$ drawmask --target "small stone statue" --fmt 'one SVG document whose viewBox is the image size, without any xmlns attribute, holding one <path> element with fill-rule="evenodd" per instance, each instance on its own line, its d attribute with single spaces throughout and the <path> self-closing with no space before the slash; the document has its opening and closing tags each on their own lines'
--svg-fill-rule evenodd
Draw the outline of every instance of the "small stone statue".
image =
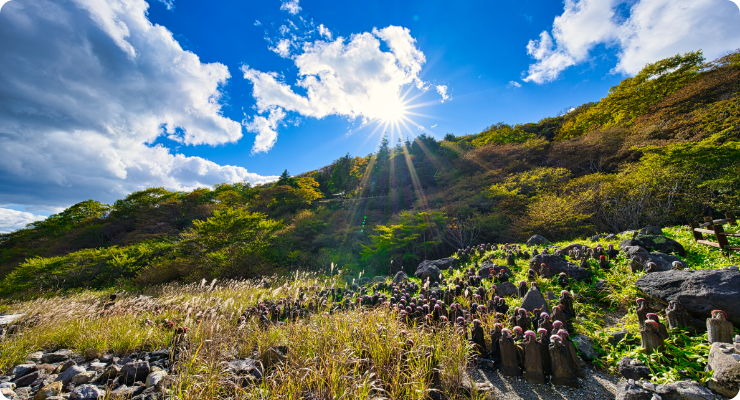
<svg viewBox="0 0 740 400">
<path fill-rule="evenodd" d="M 640 330 L 644 330 L 645 322 L 647 318 L 647 314 L 652 312 L 647 305 L 647 301 L 643 298 L 638 298 L 636 301 L 637 304 L 636 311 L 640 327 Z"/>
<path fill-rule="evenodd" d="M 522 329 L 526 331 L 531 329 L 532 327 L 531 320 L 527 314 L 527 310 L 523 308 L 519 308 L 519 313 L 516 318 L 517 326 L 521 327 Z"/>
<path fill-rule="evenodd" d="M 563 313 L 560 306 L 554 306 L 552 314 L 553 324 L 553 326 L 555 322 L 559 322 L 562 324 L 560 325 L 565 325 L 569 318 L 568 314 Z"/>
<path fill-rule="evenodd" d="M 501 372 L 508 376 L 522 376 L 522 371 L 519 365 L 518 352 L 517 347 L 511 335 L 511 331 L 508 329 L 503 329 L 501 332 L 501 337 L 499 340 L 499 349 L 501 356 Z"/>
<path fill-rule="evenodd" d="M 689 327 L 690 316 L 688 312 L 681 306 L 680 302 L 675 300 L 669 302 L 669 306 L 665 309 L 668 322 L 670 329 L 685 328 Z"/>
<path fill-rule="evenodd" d="M 552 384 L 557 385 L 578 388 L 578 382 L 574 372 L 571 367 L 570 359 L 567 348 L 562 343 L 560 336 L 556 335 L 552 335 L 550 338 L 550 343 L 549 350 L 551 361 L 552 375 L 550 380 Z"/>
<path fill-rule="evenodd" d="M 534 282 L 536 281 L 536 277 L 537 275 L 535 270 L 533 269 L 529 269 L 527 276 L 527 280 L 530 282 Z"/>
<path fill-rule="evenodd" d="M 659 327 L 657 322 L 653 320 L 646 320 L 644 324 L 645 328 L 641 330 L 642 347 L 649 355 L 656 351 L 663 351 L 665 347 L 664 340 L 659 331 Z"/>
<path fill-rule="evenodd" d="M 541 329 L 545 329 L 546 331 L 546 337 L 547 337 L 551 336 L 553 328 L 553 324 L 548 313 L 542 312 L 544 313 L 541 313 L 539 322 L 538 327 Z"/>
<path fill-rule="evenodd" d="M 733 324 L 727 320 L 727 315 L 724 311 L 718 310 L 713 310 L 711 314 L 713 316 L 707 319 L 706 322 L 708 333 L 708 339 L 710 344 L 717 342 L 720 343 L 733 343 Z"/>
<path fill-rule="evenodd" d="M 506 259 L 507 261 L 507 265 L 510 266 L 514 266 L 516 265 L 514 253 L 509 252 Z"/>
<path fill-rule="evenodd" d="M 569 280 L 567 275 L 563 272 L 561 272 L 558 277 L 558 282 L 560 286 L 564 288 L 568 288 L 569 286 Z"/>
<path fill-rule="evenodd" d="M 573 298 L 570 292 L 563 290 L 560 297 L 559 296 L 560 307 L 563 312 L 567 314 L 570 318 L 574 318 L 576 315 L 573 304 Z"/>
<path fill-rule="evenodd" d="M 542 359 L 543 371 L 546 376 L 552 375 L 552 370 L 550 354 L 549 349 L 550 342 L 549 337 L 546 330 L 541 327 L 538 331 L 538 343 L 540 346 L 540 352 Z"/>
<path fill-rule="evenodd" d="M 609 259 L 610 260 L 614 260 L 617 256 L 619 254 L 619 250 L 614 249 L 614 245 L 612 244 L 608 244 L 606 254 Z"/>
<path fill-rule="evenodd" d="M 647 313 L 647 320 L 651 320 L 656 322 L 658 326 L 658 331 L 660 335 L 664 340 L 669 338 L 668 333 L 666 326 L 662 323 L 661 323 L 657 314 L 653 313 L 649 313 L 648 315 Z"/>
<path fill-rule="evenodd" d="M 678 261 L 673 261 L 672 266 L 672 270 L 682 270 L 684 269 L 684 265 L 682 262 Z"/>
<path fill-rule="evenodd" d="M 599 267 L 603 270 L 610 270 L 611 267 L 609 262 L 605 256 L 603 255 L 602 254 L 599 258 L 599 262 L 598 263 Z"/>
<path fill-rule="evenodd" d="M 487 353 L 486 348 L 485 338 L 485 334 L 483 329 L 481 325 L 481 321 L 477 319 L 473 320 L 472 338 L 472 342 L 475 344 L 476 350 L 479 354 L 484 355 Z"/>
<path fill-rule="evenodd" d="M 496 323 L 493 330 L 490 331 L 491 343 L 492 343 L 490 355 L 491 359 L 496 363 L 500 363 L 501 359 L 500 349 L 499 345 L 499 341 L 502 336 L 502 324 Z"/>
<path fill-rule="evenodd" d="M 536 383 L 543 384 L 545 383 L 545 379 L 542 360 L 541 349 L 540 344 L 537 342 L 534 331 L 527 330 L 524 335 L 524 370 L 523 375 L 525 380 Z"/>
<path fill-rule="evenodd" d="M 569 357 L 571 364 L 571 369 L 576 376 L 580 378 L 585 379 L 585 373 L 579 365 L 579 359 L 577 354 L 576 349 L 573 343 L 569 337 L 569 333 L 563 329 L 558 330 L 558 336 L 560 336 L 563 346 L 568 350 Z"/>
<path fill-rule="evenodd" d="M 519 285 L 517 289 L 518 298 L 523 298 L 526 294 L 528 290 L 527 282 L 525 281 L 520 281 Z"/>
</svg>

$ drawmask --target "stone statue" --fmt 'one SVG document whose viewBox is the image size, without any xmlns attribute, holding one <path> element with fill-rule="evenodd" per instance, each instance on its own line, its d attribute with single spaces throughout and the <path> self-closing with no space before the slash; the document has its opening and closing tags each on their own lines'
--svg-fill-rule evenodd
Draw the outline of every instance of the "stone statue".
<svg viewBox="0 0 740 400">
<path fill-rule="evenodd" d="M 501 372 L 508 376 L 522 376 L 522 371 L 519 365 L 518 350 L 513 338 L 512 338 L 510 329 L 503 329 L 501 333 L 501 337 L 499 340 L 499 349 L 501 356 Z"/>
<path fill-rule="evenodd" d="M 485 334 L 483 329 L 481 325 L 481 321 L 476 318 L 473 322 L 472 337 L 472 341 L 474 344 L 478 353 L 484 356 L 487 352 L 485 340 Z"/>
<path fill-rule="evenodd" d="M 492 344 L 490 354 L 491 359 L 497 364 L 501 362 L 501 356 L 500 352 L 499 341 L 502 335 L 502 324 L 496 323 L 493 330 L 490 331 L 491 342 Z"/>
<path fill-rule="evenodd" d="M 579 359 L 577 354 L 576 349 L 573 343 L 569 337 L 569 333 L 563 329 L 558 330 L 558 336 L 560 336 L 563 346 L 567 349 L 569 357 L 571 364 L 571 369 L 576 376 L 580 378 L 585 379 L 585 373 L 579 365 Z"/>
<path fill-rule="evenodd" d="M 524 335 L 524 363 L 524 370 L 523 375 L 525 380 L 536 383 L 543 384 L 545 383 L 545 378 L 544 374 L 540 344 L 538 343 L 534 332 L 530 330 L 527 330 Z"/>
<path fill-rule="evenodd" d="M 665 347 L 664 340 L 659 331 L 658 323 L 652 320 L 646 320 L 644 324 L 645 328 L 641 330 L 642 347 L 649 355 L 656 351 L 663 351 Z"/>
<path fill-rule="evenodd" d="M 570 359 L 567 348 L 562 343 L 560 336 L 556 335 L 552 335 L 550 338 L 550 343 L 549 350 L 551 361 L 552 375 L 550 380 L 552 384 L 557 385 L 578 388 L 578 382 L 574 372 L 571 367 Z"/>
<path fill-rule="evenodd" d="M 519 313 L 516 318 L 516 325 L 520 327 L 524 330 L 526 331 L 531 329 L 532 327 L 531 320 L 527 314 L 527 310 L 523 308 L 519 308 Z"/>
<path fill-rule="evenodd" d="M 647 314 L 652 312 L 648 306 L 647 301 L 643 298 L 638 298 L 636 301 L 637 304 L 636 311 L 640 327 L 640 330 L 643 330 L 645 326 L 645 322 L 647 318 Z"/>
<path fill-rule="evenodd" d="M 690 315 L 681 305 L 679 301 L 674 300 L 669 302 L 669 307 L 665 310 L 668 321 L 669 327 L 671 329 L 681 328 L 685 328 L 689 327 L 689 323 L 691 318 Z"/>
<path fill-rule="evenodd" d="M 549 336 L 544 328 L 539 328 L 537 332 L 538 332 L 538 343 L 540 346 L 540 352 L 542 359 L 543 371 L 546 376 L 552 375 L 552 369 L 549 348 L 550 343 Z"/>
<path fill-rule="evenodd" d="M 733 324 L 727 320 L 727 315 L 724 311 L 718 310 L 713 310 L 711 314 L 712 317 L 707 319 L 706 321 L 709 343 L 711 344 L 716 342 L 721 343 L 733 343 Z"/>
</svg>

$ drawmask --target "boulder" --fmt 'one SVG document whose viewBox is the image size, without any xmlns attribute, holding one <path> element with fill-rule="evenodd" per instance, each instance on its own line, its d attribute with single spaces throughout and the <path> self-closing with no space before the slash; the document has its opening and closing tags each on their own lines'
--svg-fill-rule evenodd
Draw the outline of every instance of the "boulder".
<svg viewBox="0 0 740 400">
<path fill-rule="evenodd" d="M 56 381 L 61 381 L 63 384 L 65 386 L 70 383 L 75 376 L 81 373 L 86 372 L 85 368 L 76 365 L 70 367 L 61 373 L 57 376 Z"/>
<path fill-rule="evenodd" d="M 679 261 L 685 269 L 688 265 L 678 257 L 660 252 L 650 252 L 644 251 L 636 252 L 633 250 L 633 254 L 630 255 L 631 258 L 630 263 L 637 263 L 640 268 L 644 269 L 647 265 L 648 262 L 652 262 L 656 264 L 656 271 L 652 272 L 663 272 L 672 270 L 672 265 L 674 261 Z M 635 247 L 628 247 L 632 250 Z"/>
<path fill-rule="evenodd" d="M 0 400 L 7 400 L 8 398 L 12 399 L 18 397 L 17 393 L 16 393 L 12 390 L 14 389 L 2 387 L 0 390 Z"/>
<path fill-rule="evenodd" d="M 592 236 L 589 240 L 592 242 L 596 242 L 607 237 L 607 235 L 603 234 L 599 234 Z"/>
<path fill-rule="evenodd" d="M 265 370 L 268 370 L 277 365 L 284 363 L 287 359 L 287 354 L 288 350 L 287 346 L 276 346 L 269 348 L 260 356 L 260 360 Z"/>
<path fill-rule="evenodd" d="M 127 385 L 131 385 L 135 382 L 143 382 L 148 375 L 149 375 L 151 371 L 151 367 L 147 361 L 132 361 L 127 363 L 122 367 L 119 375 L 119 379 Z"/>
<path fill-rule="evenodd" d="M 654 395 L 650 392 L 636 385 L 634 381 L 630 379 L 629 381 L 621 380 L 616 386 L 616 395 L 615 400 L 652 400 Z"/>
<path fill-rule="evenodd" d="M 651 373 L 650 369 L 639 360 L 634 360 L 629 357 L 625 356 L 619 360 L 618 365 L 618 370 L 620 374 L 627 379 L 638 380 L 650 378 L 649 377 Z"/>
<path fill-rule="evenodd" d="M 712 371 L 712 378 L 707 382 L 707 386 L 713 391 L 721 395 L 731 399 L 738 395 L 740 387 L 740 351 L 729 344 L 723 343 L 713 343 L 709 353 L 707 370 Z"/>
<path fill-rule="evenodd" d="M 628 340 L 632 339 L 634 336 L 626 330 L 622 330 L 618 331 L 609 333 L 608 343 L 613 346 L 617 346 L 622 340 L 626 338 Z"/>
<path fill-rule="evenodd" d="M 420 263 L 417 268 L 415 274 L 418 278 L 419 271 L 423 270 L 429 266 L 433 266 L 441 270 L 446 270 L 451 267 L 456 268 L 459 264 L 459 259 L 452 257 L 448 257 L 450 258 L 446 258 L 435 260 L 426 260 Z"/>
<path fill-rule="evenodd" d="M 693 381 L 679 381 L 655 386 L 654 393 L 658 395 L 661 399 L 668 400 L 714 400 L 715 396 L 708 389 Z"/>
<path fill-rule="evenodd" d="M 243 386 L 249 383 L 256 383 L 261 382 L 262 372 L 259 367 L 257 361 L 250 359 L 240 359 L 228 363 L 228 368 L 233 374 L 238 376 L 238 380 L 242 386 Z"/>
<path fill-rule="evenodd" d="M 571 244 L 567 246 L 561 249 L 560 249 L 563 255 L 568 255 L 568 253 L 572 250 L 578 249 L 579 250 L 583 253 L 587 247 L 587 246 L 580 244 Z"/>
<path fill-rule="evenodd" d="M 678 301 L 695 319 L 704 320 L 710 317 L 711 311 L 717 309 L 725 311 L 730 321 L 736 326 L 740 326 L 740 271 L 732 270 L 704 269 L 702 270 L 677 270 L 647 274 L 636 281 L 636 287 L 644 293 L 646 297 L 666 307 L 670 301 Z"/>
<path fill-rule="evenodd" d="M 530 312 L 538 308 L 542 311 L 549 314 L 550 310 L 548 305 L 542 293 L 537 289 L 530 289 L 525 295 L 522 302 L 521 307 L 529 311 Z"/>
<path fill-rule="evenodd" d="M 618 239 L 617 235 L 613 234 L 610 234 L 605 237 L 605 240 L 609 241 L 616 240 Z"/>
<path fill-rule="evenodd" d="M 19 378 L 14 379 L 12 382 L 16 384 L 17 387 L 25 387 L 29 386 L 38 379 L 39 379 L 41 372 L 37 370 L 26 374 Z"/>
<path fill-rule="evenodd" d="M 70 399 L 77 400 L 93 400 L 104 399 L 106 396 L 106 391 L 99 388 L 93 385 L 86 384 L 75 388 L 75 390 L 70 394 Z"/>
<path fill-rule="evenodd" d="M 145 384 L 147 388 L 156 386 L 168 375 L 166 371 L 162 370 L 158 370 L 160 371 L 155 371 L 150 373 L 145 380 Z"/>
<path fill-rule="evenodd" d="M 110 392 L 111 396 L 110 397 L 114 399 L 129 399 L 134 397 L 142 393 L 147 388 L 144 386 L 129 386 L 124 384 L 118 387 L 114 390 Z"/>
<path fill-rule="evenodd" d="M 507 266 L 496 265 L 490 261 L 484 261 L 480 266 L 478 273 L 483 279 L 489 277 L 491 273 L 498 273 L 502 269 L 506 270 L 509 275 L 513 277 L 514 275 L 509 267 Z"/>
<path fill-rule="evenodd" d="M 663 236 L 664 234 L 662 230 L 663 229 L 658 226 L 649 226 L 642 228 L 639 232 L 640 235 L 646 235 Z"/>
<path fill-rule="evenodd" d="M 361 286 L 364 286 L 372 282 L 372 279 L 368 277 L 364 277 L 356 280 L 356 283 Z"/>
<path fill-rule="evenodd" d="M 376 276 L 373 278 L 373 282 L 379 283 L 383 283 L 387 281 L 388 277 L 386 276 Z"/>
<path fill-rule="evenodd" d="M 582 335 L 577 335 L 579 336 L 574 336 L 572 340 L 584 361 L 590 362 L 595 360 L 600 357 L 600 353 L 596 348 L 592 339 L 586 336 Z"/>
<path fill-rule="evenodd" d="M 421 263 L 415 272 L 415 276 L 421 279 L 423 283 L 428 279 L 430 283 L 436 282 L 440 282 L 442 278 L 442 273 L 440 269 L 432 262 L 428 262 L 428 260 Z"/>
<path fill-rule="evenodd" d="M 45 400 L 53 396 L 61 395 L 63 386 L 61 381 L 57 381 L 43 387 L 37 392 L 33 398 L 35 400 Z"/>
<path fill-rule="evenodd" d="M 620 242 L 620 247 L 635 246 L 640 246 L 646 249 L 663 253 L 675 253 L 682 257 L 686 255 L 685 249 L 681 244 L 674 240 L 661 235 L 645 235 L 639 234 L 631 239 L 627 239 Z"/>
<path fill-rule="evenodd" d="M 529 262 L 529 267 L 535 270 L 538 274 L 542 275 L 546 278 L 550 278 L 564 272 L 568 275 L 570 279 L 581 280 L 589 279 L 592 275 L 590 271 L 575 265 L 569 263 L 561 257 L 553 254 L 539 254 L 531 259 Z M 547 271 L 542 274 L 540 272 L 540 266 L 543 262 L 548 267 Z"/>
<path fill-rule="evenodd" d="M 392 281 L 393 283 L 397 285 L 403 282 L 408 281 L 408 275 L 402 271 L 398 271 L 400 272 L 397 272 Z"/>
<path fill-rule="evenodd" d="M 116 364 L 111 364 L 111 365 L 107 367 L 101 375 L 100 379 L 104 381 L 105 380 L 114 379 L 120 374 L 121 370 L 121 366 Z"/>
<path fill-rule="evenodd" d="M 534 235 L 527 240 L 526 245 L 530 247 L 538 245 L 547 245 L 552 243 L 549 240 L 544 237 L 540 235 Z"/>
<path fill-rule="evenodd" d="M 44 353 L 40 351 L 38 351 L 28 355 L 27 360 L 37 364 L 42 362 L 42 360 Z"/>
<path fill-rule="evenodd" d="M 500 296 L 507 297 L 513 296 L 518 293 L 517 292 L 517 287 L 512 283 L 507 281 L 497 285 L 496 292 L 496 294 Z"/>
<path fill-rule="evenodd" d="M 12 373 L 15 377 L 16 379 L 21 377 L 27 374 L 35 371 L 38 370 L 37 366 L 34 364 L 20 364 L 13 369 Z"/>
<path fill-rule="evenodd" d="M 87 372 L 82 372 L 76 375 L 72 378 L 71 383 L 76 386 L 77 386 L 89 383 L 93 381 L 96 377 L 96 373 L 93 371 L 85 371 Z"/>
<path fill-rule="evenodd" d="M 41 360 L 44 363 L 55 363 L 67 361 L 69 359 L 75 354 L 70 350 L 57 350 L 59 351 L 48 353 L 44 353 Z"/>
</svg>

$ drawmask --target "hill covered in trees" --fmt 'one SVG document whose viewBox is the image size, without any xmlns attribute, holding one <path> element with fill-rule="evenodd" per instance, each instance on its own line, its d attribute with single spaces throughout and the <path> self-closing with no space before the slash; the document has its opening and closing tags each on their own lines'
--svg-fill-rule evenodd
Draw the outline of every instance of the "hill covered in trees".
<svg viewBox="0 0 740 400">
<path fill-rule="evenodd" d="M 0 289 L 4 294 L 32 289 L 107 285 L 132 281 L 144 285 L 178 280 L 249 277 L 296 269 L 329 271 L 332 267 L 369 274 L 387 274 L 393 269 L 412 271 L 421 260 L 446 256 L 458 248 L 475 244 L 519 241 L 535 233 L 560 240 L 607 232 L 614 233 L 649 225 L 685 224 L 707 213 L 740 209 L 740 51 L 707 63 L 697 51 L 658 61 L 617 85 L 600 101 L 582 105 L 567 113 L 528 124 L 494 124 L 477 134 L 464 136 L 449 134 L 441 141 L 425 135 L 393 143 L 384 138 L 376 153 L 364 157 L 345 155 L 323 168 L 293 176 L 286 171 L 277 182 L 255 186 L 246 183 L 222 184 L 185 193 L 156 188 L 135 192 L 111 205 L 89 199 L 26 228 L 0 236 Z"/>
</svg>

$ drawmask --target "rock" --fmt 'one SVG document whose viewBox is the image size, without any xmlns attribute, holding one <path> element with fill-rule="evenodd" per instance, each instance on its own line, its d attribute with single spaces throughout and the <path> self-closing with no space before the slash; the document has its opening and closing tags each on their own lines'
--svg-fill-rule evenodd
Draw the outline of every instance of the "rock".
<svg viewBox="0 0 740 400">
<path fill-rule="evenodd" d="M 605 237 L 605 240 L 609 241 L 616 240 L 618 239 L 617 235 L 613 234 L 610 234 Z"/>
<path fill-rule="evenodd" d="M 57 370 L 58 373 L 60 373 L 65 371 L 71 367 L 77 365 L 77 363 L 73 360 L 68 360 L 61 364 Z"/>
<path fill-rule="evenodd" d="M 595 347 L 593 340 L 589 337 L 583 335 L 573 336 L 572 340 L 575 345 L 577 349 L 581 354 L 581 356 L 585 361 L 590 362 L 595 360 L 600 357 L 600 353 Z"/>
<path fill-rule="evenodd" d="M 712 377 L 707 383 L 708 387 L 713 391 L 721 395 L 731 399 L 738 395 L 740 384 L 740 355 L 740 351 L 734 349 L 732 345 L 723 343 L 713 343 L 709 353 L 707 371 L 713 371 Z"/>
<path fill-rule="evenodd" d="M 497 295 L 501 296 L 506 297 L 514 296 L 517 292 L 517 287 L 512 283 L 507 281 L 497 285 L 496 291 Z"/>
<path fill-rule="evenodd" d="M 430 283 L 436 282 L 440 282 L 442 278 L 442 273 L 438 267 L 431 265 L 429 265 L 424 267 L 420 266 L 417 270 L 415 274 L 416 277 L 421 279 L 424 283 L 428 279 Z"/>
<path fill-rule="evenodd" d="M 648 262 L 653 262 L 657 265 L 654 272 L 661 272 L 670 271 L 672 268 L 672 263 L 675 261 L 682 263 L 684 268 L 688 266 L 686 263 L 676 256 L 658 252 L 639 251 L 639 249 L 645 250 L 637 245 L 638 251 L 635 251 L 635 246 L 631 246 L 627 248 L 634 253 L 628 254 L 631 259 L 629 263 L 638 263 L 640 268 L 644 270 Z"/>
<path fill-rule="evenodd" d="M 152 387 L 157 385 L 168 375 L 166 371 L 156 371 L 150 373 L 145 380 L 146 387 Z"/>
<path fill-rule="evenodd" d="M 69 359 L 74 355 L 72 351 L 68 350 L 60 350 L 50 353 L 44 353 L 41 360 L 44 363 L 50 363 L 48 364 L 54 363 L 63 362 Z"/>
<path fill-rule="evenodd" d="M 142 393 L 146 388 L 145 386 L 135 386 L 121 385 L 111 392 L 111 398 L 118 399 L 129 399 Z"/>
<path fill-rule="evenodd" d="M 681 270 L 651 273 L 639 278 L 636 282 L 636 287 L 644 293 L 646 297 L 666 307 L 670 301 L 678 301 L 695 318 L 703 320 L 709 317 L 712 310 L 718 309 L 726 312 L 730 321 L 736 326 L 740 326 L 740 271 L 712 269 L 705 269 L 701 270 Z"/>
<path fill-rule="evenodd" d="M 655 393 L 665 400 L 714 400 L 715 398 L 711 391 L 697 383 L 692 381 L 680 381 L 662 385 L 657 385 L 655 388 Z"/>
<path fill-rule="evenodd" d="M 78 387 L 70 394 L 70 399 L 77 400 L 93 400 L 104 399 L 106 396 L 106 391 L 103 390 L 93 385 L 84 384 Z"/>
<path fill-rule="evenodd" d="M 436 260 L 426 260 L 419 264 L 414 275 L 424 281 L 429 277 L 431 282 L 439 282 L 441 279 L 441 270 L 446 270 L 452 267 L 456 267 L 459 263 L 458 259 L 450 257 Z"/>
<path fill-rule="evenodd" d="M 372 281 L 371 278 L 367 277 L 363 277 L 356 280 L 356 283 L 361 286 L 364 286 L 368 284 Z"/>
<path fill-rule="evenodd" d="M 527 240 L 526 245 L 530 247 L 538 245 L 547 245 L 552 243 L 549 240 L 544 237 L 540 235 L 534 235 Z"/>
<path fill-rule="evenodd" d="M 33 399 L 36 400 L 46 400 L 47 398 L 61 394 L 63 386 L 61 381 L 57 381 L 45 386 L 39 390 L 36 394 Z"/>
<path fill-rule="evenodd" d="M 387 281 L 388 277 L 386 276 L 376 276 L 373 278 L 373 282 L 379 283 L 383 283 Z"/>
<path fill-rule="evenodd" d="M 397 272 L 392 281 L 393 283 L 397 285 L 403 282 L 408 281 L 408 275 L 402 271 L 398 271 L 400 272 Z"/>
<path fill-rule="evenodd" d="M 107 364 L 100 362 L 91 362 L 89 366 L 89 368 L 97 372 L 102 372 L 106 370 Z"/>
<path fill-rule="evenodd" d="M 76 386 L 77 386 L 89 383 L 93 381 L 96 377 L 96 373 L 93 371 L 85 371 L 87 372 L 82 372 L 76 375 L 72 378 L 71 383 Z"/>
<path fill-rule="evenodd" d="M 42 360 L 44 352 L 38 351 L 28 355 L 27 359 L 28 361 L 32 361 L 34 363 L 40 363 Z"/>
<path fill-rule="evenodd" d="M 600 280 L 593 284 L 593 289 L 600 292 L 609 292 L 611 291 L 611 287 L 609 286 L 608 282 L 601 280 Z"/>
<path fill-rule="evenodd" d="M 559 299 L 558 298 L 553 291 L 548 291 L 546 295 L 547 299 L 547 300 L 551 301 L 555 301 Z"/>
<path fill-rule="evenodd" d="M 258 363 L 252 359 L 240 359 L 228 363 L 228 368 L 236 375 L 240 377 L 239 381 L 243 387 L 244 386 L 249 383 L 257 383 L 261 382 L 262 372 L 258 366 Z"/>
<path fill-rule="evenodd" d="M 599 234 L 592 236 L 589 240 L 592 242 L 596 242 L 607 237 L 607 235 L 603 234 Z"/>
<path fill-rule="evenodd" d="M 287 359 L 287 346 L 275 346 L 268 349 L 260 355 L 260 360 L 265 370 L 268 370 L 277 365 L 284 363 Z"/>
<path fill-rule="evenodd" d="M 643 389 L 635 384 L 635 382 L 630 379 L 629 381 L 621 380 L 616 386 L 616 395 L 615 400 L 653 400 L 653 394 L 649 391 Z"/>
<path fill-rule="evenodd" d="M 17 394 L 10 388 L 0 388 L 0 394 L 6 398 L 4 398 L 0 397 L 0 400 L 7 400 L 7 398 L 12 398 L 10 399 L 17 397 Z"/>
<path fill-rule="evenodd" d="M 629 246 L 640 246 L 648 250 L 666 253 L 675 253 L 682 257 L 686 255 L 685 249 L 681 244 L 674 240 L 661 235 L 644 235 L 640 234 L 631 239 L 627 239 L 620 242 L 620 247 L 623 248 Z"/>
<path fill-rule="evenodd" d="M 35 364 L 20 364 L 13 369 L 13 375 L 17 378 L 21 377 L 31 372 L 38 370 L 38 369 Z"/>
<path fill-rule="evenodd" d="M 546 278 L 550 278 L 564 272 L 568 275 L 570 279 L 581 280 L 589 279 L 592 275 L 591 272 L 580 267 L 569 263 L 561 257 L 553 254 L 539 254 L 531 259 L 529 262 L 529 267 L 533 269 Z M 540 273 L 540 266 L 543 262 L 548 268 L 544 273 Z"/>
<path fill-rule="evenodd" d="M 81 373 L 86 372 L 85 368 L 76 365 L 69 368 L 57 376 L 56 381 L 61 381 L 63 384 L 65 386 L 70 383 L 75 376 Z"/>
<path fill-rule="evenodd" d="M 10 382 L 3 382 L 1 383 L 0 384 L 0 389 L 7 388 L 12 390 L 16 388 L 16 386 L 14 383 Z"/>
<path fill-rule="evenodd" d="M 561 249 L 562 254 L 567 255 L 570 251 L 578 249 L 579 250 L 583 253 L 587 247 L 587 246 L 580 244 L 571 244 Z"/>
<path fill-rule="evenodd" d="M 649 378 L 651 373 L 650 369 L 638 360 L 634 360 L 626 356 L 619 360 L 618 365 L 618 370 L 621 375 L 628 379 L 639 380 Z"/>
<path fill-rule="evenodd" d="M 647 226 L 649 227 L 642 228 L 639 232 L 640 235 L 646 235 L 663 236 L 664 234 L 662 230 L 663 229 L 658 226 Z"/>
<path fill-rule="evenodd" d="M 549 314 L 550 310 L 548 305 L 544 297 L 540 291 L 536 289 L 530 289 L 525 295 L 522 302 L 521 307 L 529 311 L 530 312 L 537 308 L 541 309 L 540 310 Z"/>
<path fill-rule="evenodd" d="M 148 376 L 151 371 L 150 364 L 146 361 L 133 361 L 126 364 L 121 368 L 119 376 L 126 385 L 131 385 L 135 382 L 139 381 L 140 382 L 144 380 Z"/>
<path fill-rule="evenodd" d="M 115 378 L 120 374 L 121 370 L 121 366 L 116 364 L 111 364 L 111 365 L 107 367 L 103 373 L 101 375 L 100 379 L 104 381 L 105 380 L 113 379 Z"/>
<path fill-rule="evenodd" d="M 29 373 L 28 373 L 23 376 L 19 378 L 14 379 L 12 382 L 16 384 L 17 387 L 25 387 L 29 386 L 41 376 L 41 371 L 34 371 Z"/>
<path fill-rule="evenodd" d="M 626 330 L 620 330 L 622 331 L 613 332 L 609 333 L 609 337 L 608 341 L 610 345 L 615 346 L 616 346 L 625 338 L 627 338 L 627 340 L 632 339 L 634 336 Z"/>
</svg>

